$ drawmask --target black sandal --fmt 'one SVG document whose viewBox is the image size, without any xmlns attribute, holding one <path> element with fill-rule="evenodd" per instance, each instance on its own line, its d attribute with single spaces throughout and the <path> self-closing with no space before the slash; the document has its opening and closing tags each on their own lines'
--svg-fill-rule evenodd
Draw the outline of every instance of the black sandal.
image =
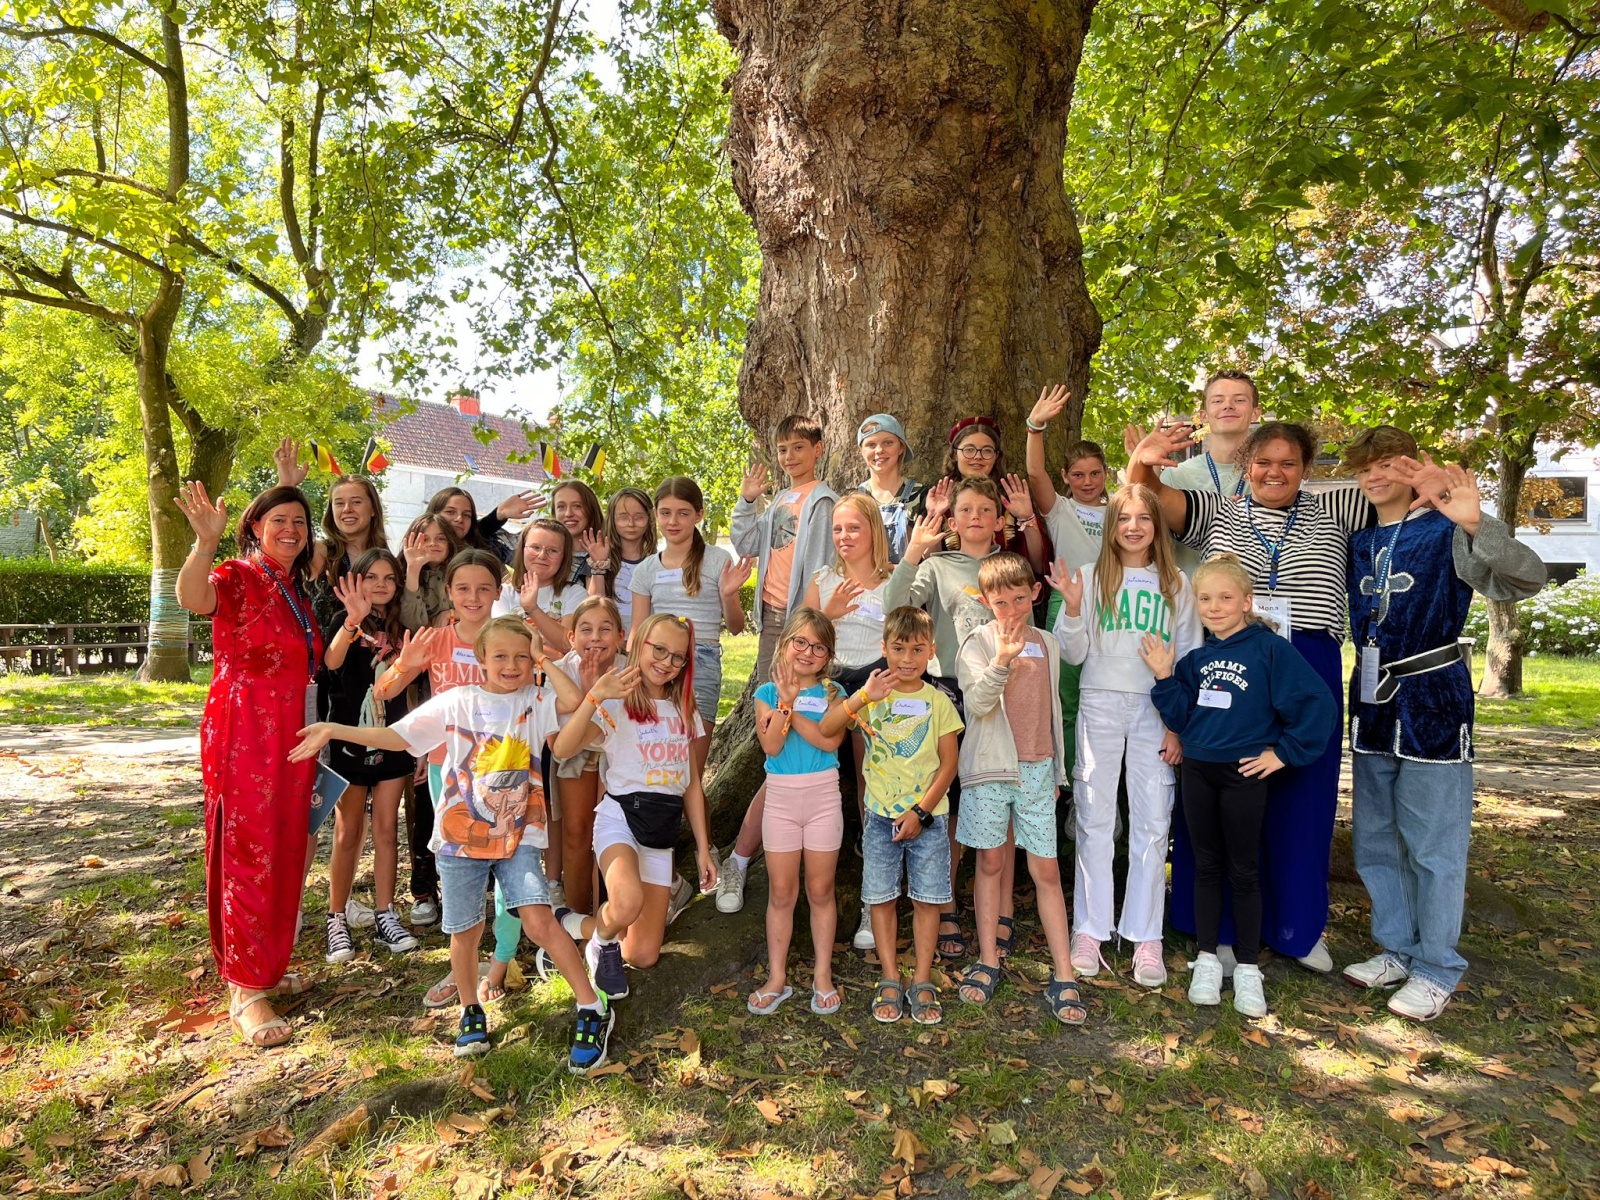
<svg viewBox="0 0 1600 1200">
<path fill-rule="evenodd" d="M 971 965 L 957 977 L 957 993 L 964 1002 L 977 1005 L 986 1005 L 992 998 L 1002 975 L 998 965 L 992 966 L 979 961 Z M 973 1000 L 964 993 L 968 987 L 982 995 L 981 1000 Z"/>
<path fill-rule="evenodd" d="M 1087 1020 L 1087 1008 L 1082 999 L 1078 984 L 1074 981 L 1052 980 L 1045 992 L 1046 1006 L 1061 1023 L 1074 1026 L 1081 1025 Z"/>
<path fill-rule="evenodd" d="M 940 930 L 936 942 L 936 949 L 939 956 L 945 959 L 961 959 L 967 954 L 967 945 L 959 920 L 961 911 L 959 904 L 953 911 L 940 913 Z M 942 931 L 946 925 L 952 925 L 955 929 L 954 934 L 947 934 Z"/>
<path fill-rule="evenodd" d="M 997 920 L 997 924 L 1004 932 L 1004 937 L 997 934 L 996 943 L 998 956 L 1002 961 L 1013 953 L 1015 941 L 1015 934 L 1014 917 L 1000 916 Z"/>
</svg>

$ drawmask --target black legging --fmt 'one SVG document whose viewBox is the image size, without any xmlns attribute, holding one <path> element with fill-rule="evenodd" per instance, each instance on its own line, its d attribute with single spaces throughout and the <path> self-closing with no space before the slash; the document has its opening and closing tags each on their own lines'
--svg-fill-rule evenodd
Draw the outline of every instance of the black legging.
<svg viewBox="0 0 1600 1200">
<path fill-rule="evenodd" d="M 425 774 L 414 786 L 413 794 L 408 810 L 408 839 L 411 856 L 411 869 L 410 878 L 412 895 L 415 900 L 428 899 L 438 901 L 438 879 L 434 853 L 428 848 L 433 831 L 435 814 Z"/>
<path fill-rule="evenodd" d="M 1266 780 L 1243 777 L 1236 763 L 1210 763 L 1185 757 L 1182 764 L 1182 806 L 1195 860 L 1194 899 L 1197 941 L 1201 952 L 1216 953 L 1224 892 L 1224 874 L 1231 886 L 1236 936 L 1235 953 L 1238 963 L 1256 964 L 1259 955 L 1262 908 L 1258 877 L 1261 830 L 1268 791 Z"/>
</svg>

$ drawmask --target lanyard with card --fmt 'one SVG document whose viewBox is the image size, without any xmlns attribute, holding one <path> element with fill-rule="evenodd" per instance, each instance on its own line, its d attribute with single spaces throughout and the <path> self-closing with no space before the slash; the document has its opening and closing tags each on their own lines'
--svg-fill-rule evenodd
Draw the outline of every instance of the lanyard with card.
<svg viewBox="0 0 1600 1200">
<path fill-rule="evenodd" d="M 1270 591 L 1275 591 L 1278 585 L 1279 563 L 1282 552 L 1288 541 L 1297 520 L 1300 498 L 1298 494 L 1290 508 L 1289 513 L 1280 537 L 1275 540 L 1269 539 L 1256 524 L 1253 515 L 1254 504 L 1252 496 L 1245 499 L 1246 516 L 1252 532 L 1260 544 L 1269 553 L 1269 572 L 1268 587 Z"/>
<path fill-rule="evenodd" d="M 1292 639 L 1292 603 L 1290 597 L 1271 594 L 1266 596 L 1256 595 L 1253 602 L 1253 611 L 1266 620 L 1275 633 L 1287 639 Z"/>
<path fill-rule="evenodd" d="M 307 655 L 307 682 L 303 706 L 303 716 L 306 724 L 315 723 L 318 717 L 316 674 L 318 666 L 314 629 L 309 608 L 309 601 L 303 609 L 299 600 L 305 599 L 297 584 L 291 587 L 272 566 L 263 561 L 261 567 L 273 582 L 290 609 L 304 637 Z"/>
<path fill-rule="evenodd" d="M 1373 538 L 1374 558 L 1373 564 L 1372 607 L 1368 617 L 1365 645 L 1359 651 L 1359 690 L 1361 703 L 1378 704 L 1377 692 L 1381 669 L 1381 653 L 1376 640 L 1377 631 L 1387 614 L 1389 585 L 1393 574 L 1393 560 L 1399 537 L 1405 523 L 1404 519 L 1396 522 L 1385 546 L 1380 551 L 1377 536 Z"/>
</svg>

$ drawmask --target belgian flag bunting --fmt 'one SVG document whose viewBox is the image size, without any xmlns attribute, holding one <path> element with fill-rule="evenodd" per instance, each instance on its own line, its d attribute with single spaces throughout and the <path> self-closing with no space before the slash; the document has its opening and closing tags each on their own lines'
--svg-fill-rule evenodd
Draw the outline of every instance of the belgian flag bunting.
<svg viewBox="0 0 1600 1200">
<path fill-rule="evenodd" d="M 342 475 L 342 470 L 329 450 L 315 441 L 310 441 L 309 446 L 313 457 L 320 468 L 336 476 Z"/>
<path fill-rule="evenodd" d="M 559 456 L 555 447 L 547 442 L 541 442 L 540 445 L 542 465 L 548 477 L 552 479 L 559 479 L 563 477 L 562 465 Z"/>
<path fill-rule="evenodd" d="M 363 470 L 369 474 L 376 474 L 382 471 L 389 465 L 389 461 L 379 447 L 375 437 L 369 437 L 363 452 Z"/>
<path fill-rule="evenodd" d="M 595 444 L 590 447 L 583 461 L 583 466 L 594 474 L 597 480 L 602 477 L 606 461 L 606 452 L 602 446 Z"/>
</svg>

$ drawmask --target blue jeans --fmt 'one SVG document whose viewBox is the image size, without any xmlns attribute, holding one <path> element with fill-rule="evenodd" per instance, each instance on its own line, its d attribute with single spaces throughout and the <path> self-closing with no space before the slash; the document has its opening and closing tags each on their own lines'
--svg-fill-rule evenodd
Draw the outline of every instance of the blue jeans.
<svg viewBox="0 0 1600 1200">
<path fill-rule="evenodd" d="M 893 842 L 894 821 L 869 809 L 863 834 L 863 878 L 860 900 L 867 905 L 887 903 L 898 900 L 905 879 L 907 893 L 913 901 L 944 906 L 952 901 L 950 872 L 951 862 L 947 815 L 940 815 L 913 840 Z"/>
<path fill-rule="evenodd" d="M 508 859 L 482 859 L 438 854 L 437 861 L 441 890 L 441 931 L 446 934 L 465 932 L 484 921 L 487 886 L 492 877 L 495 884 L 497 911 L 502 905 L 509 913 L 530 905 L 550 905 L 548 886 L 543 872 L 541 851 L 524 840 Z M 502 931 L 497 927 L 497 942 Z"/>
<path fill-rule="evenodd" d="M 1404 960 L 1413 974 L 1452 991 L 1468 965 L 1457 949 L 1463 914 L 1471 825 L 1473 778 L 1471 762 L 1418 762 L 1382 754 L 1354 753 L 1352 847 L 1355 863 L 1372 901 L 1372 937 L 1385 950 Z"/>
</svg>

